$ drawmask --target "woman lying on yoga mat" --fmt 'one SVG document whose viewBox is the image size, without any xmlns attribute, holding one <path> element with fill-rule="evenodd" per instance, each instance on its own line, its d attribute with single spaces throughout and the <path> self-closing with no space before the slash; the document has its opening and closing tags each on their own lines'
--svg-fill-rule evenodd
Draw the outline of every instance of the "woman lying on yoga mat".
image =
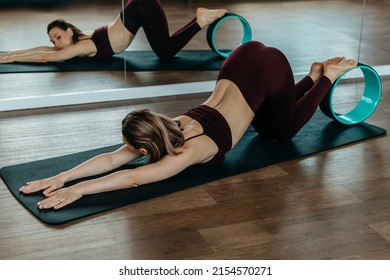
<svg viewBox="0 0 390 280">
<path fill-rule="evenodd" d="M 322 62 L 316 62 L 312 64 L 309 74 L 296 84 L 288 61 L 281 51 L 258 42 L 253 41 L 241 45 L 227 58 L 222 67 L 213 93 L 203 104 L 176 118 L 172 119 L 144 109 L 131 112 L 122 120 L 122 134 L 124 145 L 114 152 L 99 155 L 69 170 L 49 178 L 28 183 L 19 190 L 26 194 L 42 190 L 47 198 L 37 203 L 40 209 L 54 208 L 59 209 L 79 199 L 85 195 L 133 187 L 166 179 L 182 171 L 190 165 L 199 164 L 217 165 L 223 163 L 226 153 L 237 144 L 251 124 L 262 137 L 278 140 L 290 140 L 311 118 L 334 81 L 348 70 L 354 68 L 357 64 L 355 60 L 338 57 Z M 66 182 L 111 171 L 141 156 L 148 156 L 149 163 L 138 168 L 115 172 L 97 179 L 84 181 L 67 188 L 62 188 Z"/>
<path fill-rule="evenodd" d="M 196 33 L 225 14 L 228 10 L 222 9 L 211 10 L 203 8 L 198 8 L 196 12 L 196 18 L 190 22 L 171 36 L 169 34 L 167 19 L 159 0 L 129 0 L 126 5 L 123 12 L 119 14 L 114 22 L 108 25 L 96 29 L 90 34 L 85 34 L 73 25 L 62 20 L 56 20 L 50 23 L 47 28 L 49 38 L 54 46 L 49 48 L 45 46 L 11 52 L 0 55 L 0 63 L 27 62 L 41 62 L 41 63 L 65 60 L 79 56 L 86 56 L 98 59 L 107 59 L 116 54 L 123 52 L 131 43 L 139 28 L 142 27 L 149 42 L 153 50 L 160 59 L 167 59 L 171 58 L 189 42 Z"/>
</svg>

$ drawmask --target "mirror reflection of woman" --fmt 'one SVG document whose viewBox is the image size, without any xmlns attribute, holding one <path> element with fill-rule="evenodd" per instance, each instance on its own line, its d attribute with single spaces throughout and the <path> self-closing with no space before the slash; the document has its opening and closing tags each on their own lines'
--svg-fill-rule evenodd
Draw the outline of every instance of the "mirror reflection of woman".
<svg viewBox="0 0 390 280">
<path fill-rule="evenodd" d="M 228 11 L 224 9 L 218 9 L 212 10 L 204 8 L 198 8 L 196 11 L 196 17 L 186 25 L 170 36 L 168 27 L 167 18 L 159 0 L 129 0 L 122 11 L 113 22 L 108 25 L 100 27 L 89 33 L 85 33 L 72 24 L 60 19 L 52 21 L 47 27 L 47 31 L 50 41 L 55 46 L 42 46 L 0 54 L 0 63 L 27 62 L 43 63 L 67 60 L 79 56 L 84 56 L 99 59 L 108 59 L 114 55 L 123 52 L 131 43 L 140 27 L 144 29 L 145 34 L 153 50 L 160 59 L 168 59 L 174 57 L 176 53 L 182 49 L 201 29 L 207 26 L 225 14 Z"/>
</svg>

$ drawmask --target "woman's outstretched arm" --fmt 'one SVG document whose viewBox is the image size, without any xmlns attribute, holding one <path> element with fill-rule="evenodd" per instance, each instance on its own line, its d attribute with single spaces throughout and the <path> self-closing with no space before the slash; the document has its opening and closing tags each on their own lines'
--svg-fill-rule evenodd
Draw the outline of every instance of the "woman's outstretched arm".
<svg viewBox="0 0 390 280">
<path fill-rule="evenodd" d="M 4 53 L 0 55 L 9 55 L 24 54 L 29 53 L 42 51 L 47 52 L 54 51 L 56 50 L 55 47 L 47 46 L 40 46 L 36 47 L 25 49 L 18 50 L 5 53 Z"/>
<path fill-rule="evenodd" d="M 96 52 L 96 48 L 91 40 L 82 40 L 74 44 L 73 44 L 61 50 L 57 50 L 52 47 L 39 47 L 0 54 L 0 63 L 28 62 L 37 63 L 41 63 L 61 61 L 73 58 L 79 56 L 88 56 L 92 55 Z"/>
<path fill-rule="evenodd" d="M 63 187 L 65 183 L 77 179 L 100 174 L 110 171 L 123 165 L 139 157 L 141 155 L 135 153 L 128 148 L 129 147 L 125 145 L 114 151 L 109 153 L 105 153 L 94 157 L 67 171 L 58 174 L 52 177 L 30 182 L 23 186 L 19 190 L 24 193 L 27 194 L 39 191 L 44 189 L 44 195 L 49 196 L 54 191 Z"/>
<path fill-rule="evenodd" d="M 204 149 L 205 143 L 199 140 L 197 147 L 186 148 L 184 147 L 179 155 L 168 155 L 163 157 L 160 161 L 153 163 L 144 165 L 140 167 L 133 169 L 118 171 L 113 173 L 96 179 L 84 181 L 70 187 L 56 190 L 47 195 L 47 198 L 38 203 L 39 209 L 48 209 L 50 208 L 59 209 L 79 199 L 83 196 L 93 194 L 135 187 L 146 184 L 163 180 L 171 177 L 179 173 L 188 167 L 212 156 L 215 152 L 215 146 L 211 149 Z"/>
</svg>

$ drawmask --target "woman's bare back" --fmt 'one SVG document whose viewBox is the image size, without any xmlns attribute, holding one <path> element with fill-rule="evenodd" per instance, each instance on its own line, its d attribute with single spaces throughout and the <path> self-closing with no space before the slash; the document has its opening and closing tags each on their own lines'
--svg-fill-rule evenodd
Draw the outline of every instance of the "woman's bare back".
<svg viewBox="0 0 390 280">
<path fill-rule="evenodd" d="M 253 118 L 254 114 L 244 98 L 240 90 L 231 80 L 222 79 L 217 82 L 215 89 L 209 98 L 203 104 L 216 109 L 222 114 L 228 123 L 230 127 L 232 135 L 232 142 L 233 148 L 242 137 L 245 132 L 248 128 Z"/>
</svg>

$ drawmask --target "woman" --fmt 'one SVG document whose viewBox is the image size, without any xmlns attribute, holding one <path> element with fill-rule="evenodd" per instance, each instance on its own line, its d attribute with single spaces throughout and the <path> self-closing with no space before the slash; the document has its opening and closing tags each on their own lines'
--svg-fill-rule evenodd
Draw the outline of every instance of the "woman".
<svg viewBox="0 0 390 280">
<path fill-rule="evenodd" d="M 321 101 L 335 80 L 348 70 L 356 67 L 357 61 L 338 57 L 322 62 L 313 63 L 308 75 L 295 85 L 292 70 L 285 56 L 278 50 L 258 42 L 253 41 L 241 45 L 227 58 L 222 67 L 213 93 L 203 104 L 174 119 L 168 118 L 145 109 L 129 113 L 122 122 L 122 133 L 124 145 L 114 152 L 99 155 L 70 170 L 49 178 L 28 183 L 19 190 L 25 194 L 42 190 L 46 198 L 38 203 L 39 209 L 62 208 L 85 195 L 133 187 L 166 179 L 195 164 L 222 164 L 226 152 L 236 145 L 251 123 L 261 136 L 279 140 L 290 140 L 312 117 Z M 149 164 L 130 170 L 119 171 L 97 179 L 82 182 L 67 188 L 62 188 L 66 182 L 80 178 L 104 173 L 115 169 L 141 156 L 149 156 Z"/>
<path fill-rule="evenodd" d="M 45 46 L 12 52 L 0 55 L 0 63 L 27 62 L 39 62 L 43 63 L 48 62 L 61 61 L 80 56 L 86 56 L 98 59 L 107 59 L 116 54 L 123 52 L 131 43 L 139 28 L 143 27 L 146 36 L 153 50 L 160 59 L 170 59 L 189 42 L 193 36 L 203 28 L 224 15 L 228 11 L 223 9 L 211 10 L 203 8 L 198 8 L 196 12 L 196 18 L 171 36 L 169 34 L 167 19 L 159 0 L 129 0 L 124 9 L 111 24 L 96 29 L 90 34 L 85 34 L 73 25 L 63 20 L 56 20 L 50 23 L 47 29 L 50 40 L 54 46 L 49 48 Z"/>
</svg>

